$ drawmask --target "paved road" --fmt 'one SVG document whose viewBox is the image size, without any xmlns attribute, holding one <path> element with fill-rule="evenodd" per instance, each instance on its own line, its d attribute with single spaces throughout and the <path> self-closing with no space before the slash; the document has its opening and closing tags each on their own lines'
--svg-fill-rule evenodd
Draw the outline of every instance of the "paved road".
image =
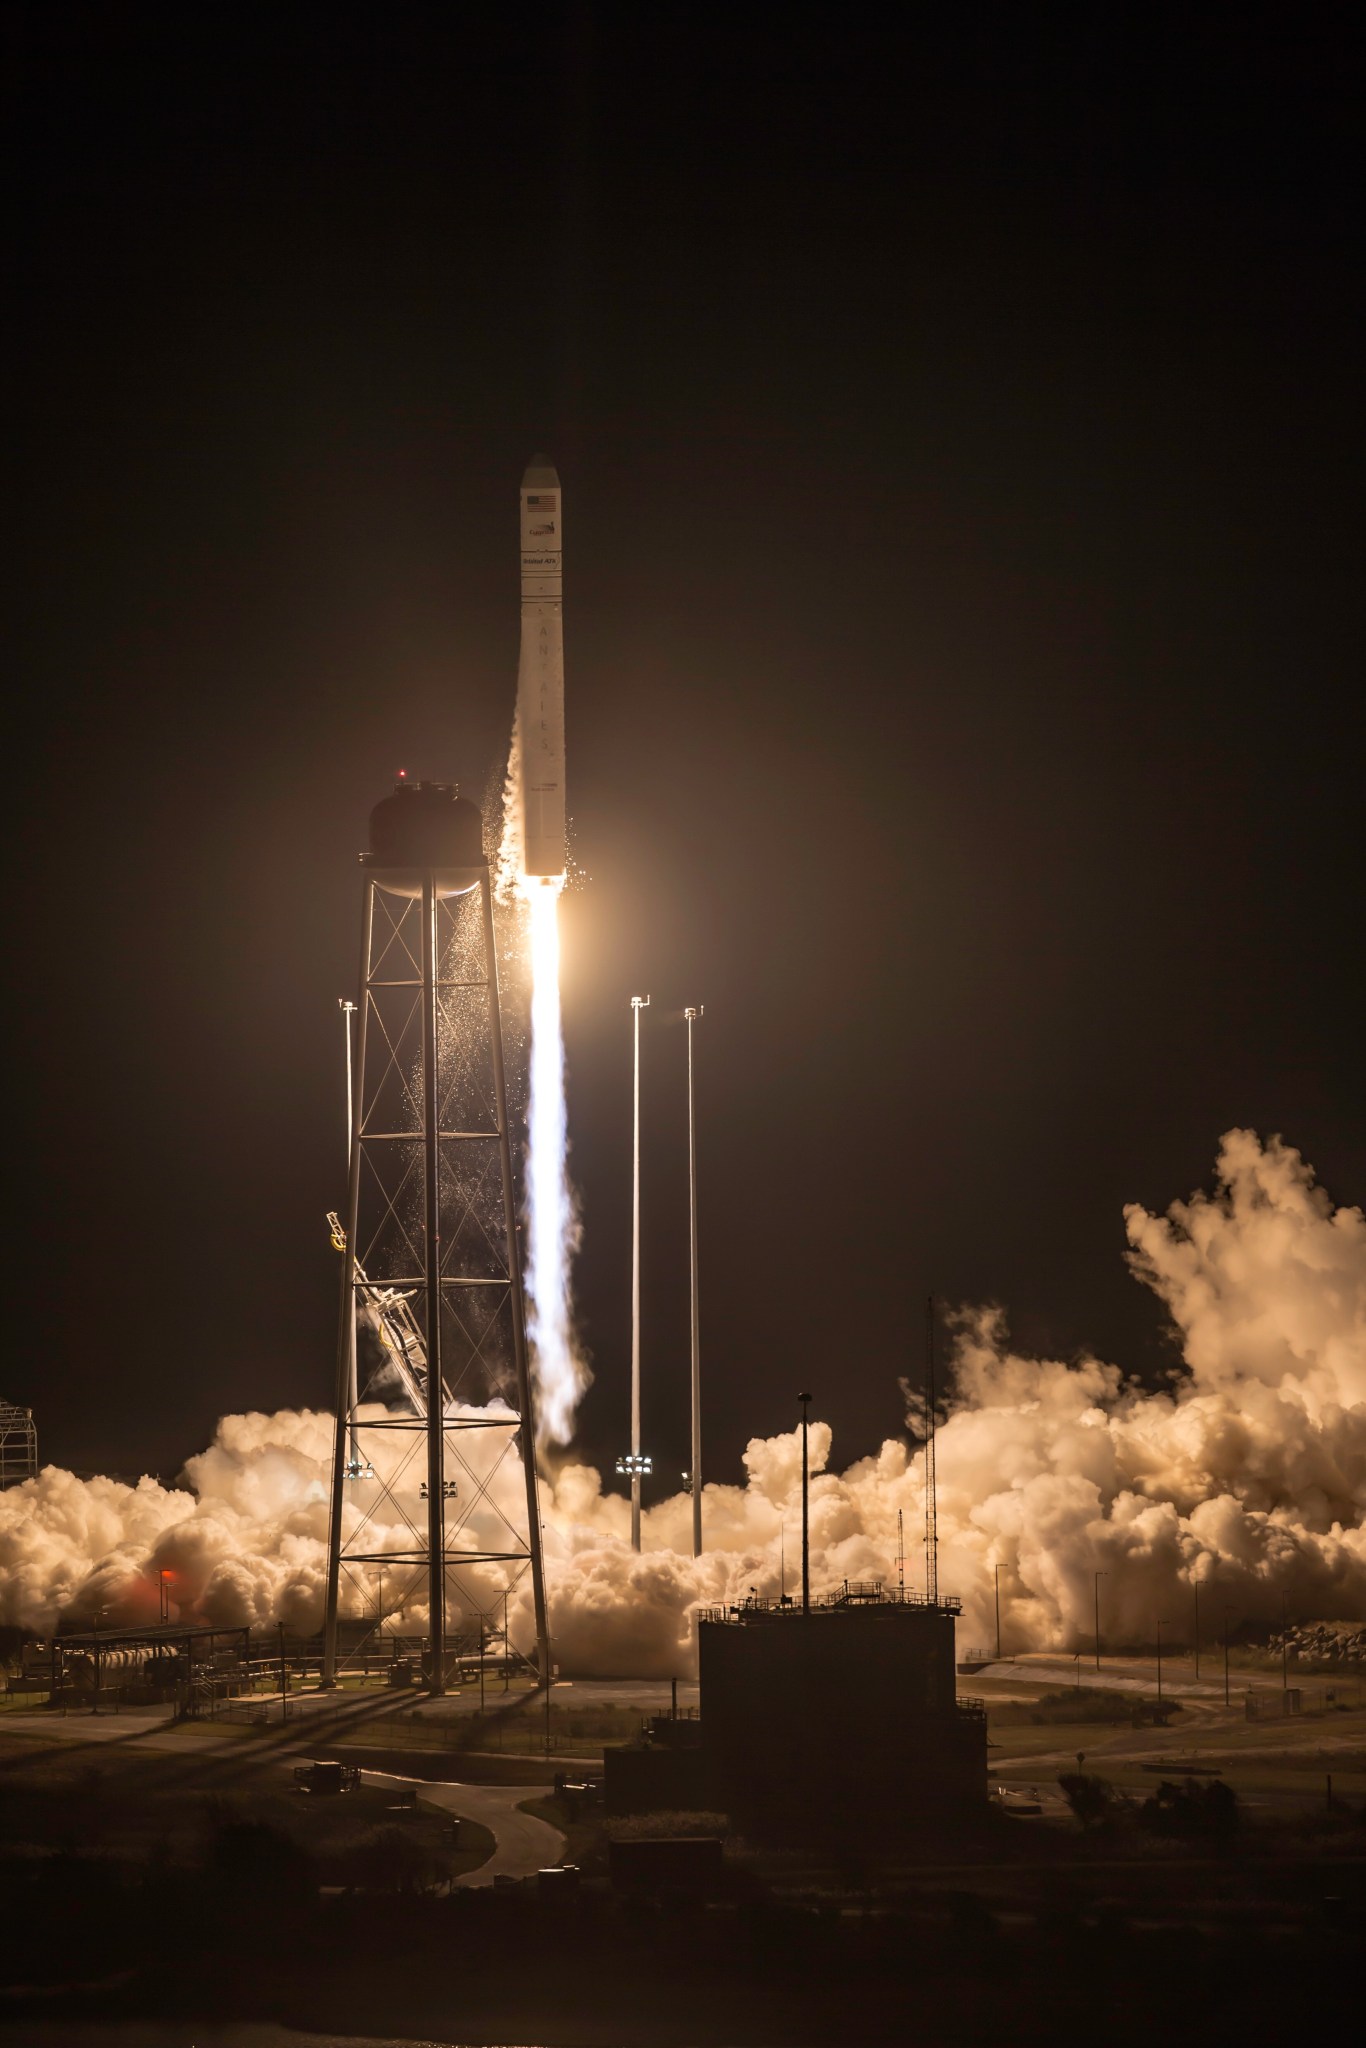
<svg viewBox="0 0 1366 2048">
<path fill-rule="evenodd" d="M 497 1840 L 494 1853 L 486 1862 L 457 1880 L 460 1886 L 488 1886 L 499 1876 L 522 1878 L 560 1863 L 566 1840 L 561 1831 L 541 1819 L 517 1810 L 521 1801 L 546 1795 L 546 1786 L 490 1786 L 410 1780 L 393 1773 L 363 1772 L 364 1779 L 387 1783 L 419 1784 L 419 1803 L 478 1823 L 491 1831 Z"/>
</svg>

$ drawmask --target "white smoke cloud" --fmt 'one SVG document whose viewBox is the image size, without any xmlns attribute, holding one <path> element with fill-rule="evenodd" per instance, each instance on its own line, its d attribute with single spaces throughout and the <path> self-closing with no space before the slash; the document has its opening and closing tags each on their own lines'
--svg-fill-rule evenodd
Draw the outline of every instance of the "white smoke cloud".
<svg viewBox="0 0 1366 2048">
<path fill-rule="evenodd" d="M 956 1318 L 947 1412 L 938 1434 L 940 1589 L 964 1598 L 963 1641 L 991 1641 L 993 1569 L 998 1563 L 1007 1646 L 1067 1647 L 1091 1637 L 1094 1571 L 1105 1571 L 1102 1626 L 1110 1642 L 1152 1637 L 1159 1616 L 1180 1623 L 1198 1582 L 1210 1637 L 1226 1602 L 1234 1617 L 1278 1621 L 1283 1598 L 1293 1615 L 1366 1619 L 1366 1221 L 1359 1209 L 1335 1208 L 1293 1148 L 1237 1130 L 1222 1141 L 1216 1188 L 1155 1216 L 1135 1206 L 1125 1211 L 1132 1267 L 1169 1310 L 1185 1361 L 1161 1390 L 1147 1391 L 1101 1360 L 1045 1361 L 1014 1353 L 998 1309 L 965 1310 Z M 331 1417 L 289 1411 L 225 1418 L 209 1450 L 188 1462 L 183 1490 L 77 1478 L 53 1468 L 0 1496 L 0 1619 L 46 1630 L 62 1611 L 129 1621 L 156 1615 L 156 1570 L 170 1569 L 177 1607 L 222 1623 L 284 1619 L 294 1629 L 318 1627 L 322 1608 Z M 704 1489 L 705 1555 L 690 1558 L 691 1504 L 682 1494 L 645 1510 L 642 1555 L 629 1549 L 629 1504 L 586 1466 L 569 1463 L 542 1484 L 553 1651 L 565 1673 L 668 1676 L 691 1668 L 695 1608 L 798 1586 L 801 1448 L 796 1430 L 748 1445 L 744 1483 Z M 831 1432 L 812 1423 L 811 1551 L 814 1589 L 875 1577 L 895 1585 L 898 1510 L 905 1520 L 908 1588 L 922 1586 L 923 1456 L 913 1441 L 895 1437 L 842 1472 L 830 1470 Z M 488 1549 L 498 1528 L 523 1527 L 523 1475 L 500 1430 L 460 1432 L 461 1447 L 478 1467 L 460 1478 L 472 1537 Z M 407 1548 L 425 1513 L 394 1462 L 374 1485 L 348 1488 L 347 1517 L 367 1515 L 366 1548 Z M 397 1567 L 385 1576 L 384 1605 L 393 1625 L 419 1632 L 425 1617 L 420 1580 L 406 1593 Z M 514 1641 L 534 1639 L 526 1578 L 509 1600 Z M 343 1606 L 374 1608 L 378 1584 L 345 1586 Z M 494 1566 L 470 1583 L 481 1603 L 501 1592 Z M 402 1434 L 375 1431 L 367 1441 L 397 1462 Z"/>
</svg>

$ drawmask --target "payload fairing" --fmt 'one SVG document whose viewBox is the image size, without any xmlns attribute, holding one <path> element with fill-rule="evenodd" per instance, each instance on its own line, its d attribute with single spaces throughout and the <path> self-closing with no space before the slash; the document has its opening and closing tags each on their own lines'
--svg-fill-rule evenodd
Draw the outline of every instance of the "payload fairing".
<svg viewBox="0 0 1366 2048">
<path fill-rule="evenodd" d="M 521 635 L 517 702 L 521 757 L 522 873 L 529 880 L 561 880 L 566 870 L 564 682 L 562 602 L 562 495 L 557 471 L 541 457 L 535 457 L 523 476 L 521 488 Z"/>
</svg>

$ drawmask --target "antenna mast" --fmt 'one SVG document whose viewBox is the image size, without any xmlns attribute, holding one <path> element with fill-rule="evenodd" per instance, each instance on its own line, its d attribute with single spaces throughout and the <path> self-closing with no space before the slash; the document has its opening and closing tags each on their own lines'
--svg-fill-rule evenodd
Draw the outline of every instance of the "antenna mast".
<svg viewBox="0 0 1366 2048">
<path fill-rule="evenodd" d="M 926 1303 L 925 1420 L 925 1533 L 927 1598 L 932 1604 L 938 1601 L 937 1556 L 937 1510 L 935 1352 L 935 1302 L 932 1293 Z"/>
<path fill-rule="evenodd" d="M 897 1571 L 898 1575 L 899 1598 L 904 1600 L 905 1592 L 905 1560 L 903 1510 L 898 1509 L 898 1517 Z"/>
</svg>

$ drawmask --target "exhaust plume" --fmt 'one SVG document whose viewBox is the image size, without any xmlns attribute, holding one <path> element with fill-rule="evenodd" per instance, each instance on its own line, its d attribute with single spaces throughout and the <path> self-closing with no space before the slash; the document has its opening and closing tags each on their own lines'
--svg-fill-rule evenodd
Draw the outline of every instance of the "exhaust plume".
<svg viewBox="0 0 1366 2048">
<path fill-rule="evenodd" d="M 558 910 L 563 878 L 528 877 L 522 870 L 523 828 L 520 716 L 514 720 L 503 793 L 503 820 L 495 866 L 495 894 L 504 911 L 513 915 L 530 960 L 531 992 L 524 1211 L 526 1238 L 523 1275 L 527 1304 L 527 1331 L 536 1402 L 536 1444 L 566 1444 L 572 1440 L 577 1405 L 593 1376 L 576 1340 L 572 1300 L 572 1261 L 581 1237 L 578 1210 L 569 1176 L 564 1047 L 559 983 L 560 965 Z"/>
</svg>

